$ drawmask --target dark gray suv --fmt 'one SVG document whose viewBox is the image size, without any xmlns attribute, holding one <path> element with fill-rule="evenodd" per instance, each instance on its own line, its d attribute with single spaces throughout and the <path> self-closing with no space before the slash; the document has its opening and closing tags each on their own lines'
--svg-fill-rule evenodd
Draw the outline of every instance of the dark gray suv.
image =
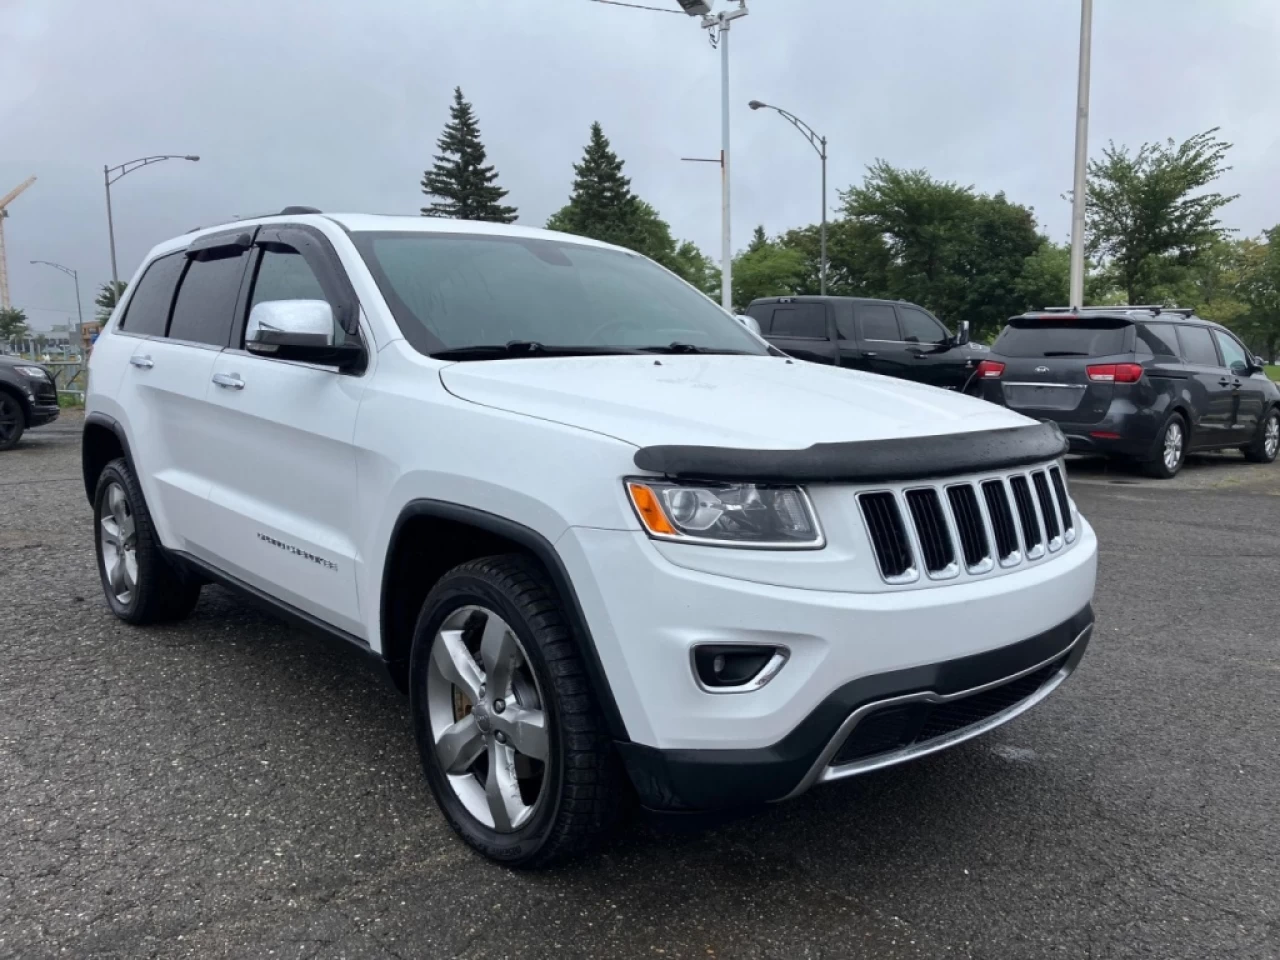
<svg viewBox="0 0 1280 960">
<path fill-rule="evenodd" d="M 38 364 L 18 357 L 0 355 L 0 452 L 16 445 L 26 429 L 46 424 L 56 419 L 59 414 L 56 387 L 48 372 Z"/>
<path fill-rule="evenodd" d="M 1074 310 L 1057 308 L 1012 318 L 977 369 L 983 397 L 1035 418 L 1056 421 L 1069 440 L 1072 452 L 1097 453 L 1140 461 L 1150 475 L 1167 478 L 1179 472 L 1188 451 L 1238 448 L 1253 462 L 1272 463 L 1280 446 L 1280 391 L 1264 374 L 1262 361 L 1252 355 L 1229 329 L 1194 316 L 1191 310 L 1156 307 L 1115 307 Z"/>
</svg>

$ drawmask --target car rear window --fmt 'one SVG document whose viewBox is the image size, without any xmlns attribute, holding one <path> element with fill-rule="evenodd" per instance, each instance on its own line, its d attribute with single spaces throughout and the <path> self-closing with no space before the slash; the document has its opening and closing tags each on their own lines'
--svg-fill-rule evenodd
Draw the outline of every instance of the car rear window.
<svg viewBox="0 0 1280 960">
<path fill-rule="evenodd" d="M 1011 357 L 1105 357 L 1125 352 L 1126 338 L 1131 321 L 1108 318 L 1055 318 L 1021 318 L 1011 321 L 998 338 L 992 348 L 994 352 Z"/>
</svg>

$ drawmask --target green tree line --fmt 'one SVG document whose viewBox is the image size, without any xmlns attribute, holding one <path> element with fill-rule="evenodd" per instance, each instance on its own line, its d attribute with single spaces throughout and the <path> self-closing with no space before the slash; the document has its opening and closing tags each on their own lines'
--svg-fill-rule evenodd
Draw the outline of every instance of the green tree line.
<svg viewBox="0 0 1280 960">
<path fill-rule="evenodd" d="M 1111 143 L 1088 165 L 1086 304 L 1176 304 L 1234 328 L 1255 351 L 1272 360 L 1280 349 L 1280 224 L 1254 238 L 1236 237 L 1219 219 L 1221 209 L 1236 198 L 1213 189 L 1225 172 L 1231 147 L 1214 128 L 1181 141 L 1146 143 L 1135 150 Z M 1026 310 L 1068 304 L 1069 248 L 1046 237 L 1031 208 L 1007 198 L 878 160 L 868 168 L 861 182 L 839 192 L 839 205 L 828 228 L 828 292 L 835 295 L 904 299 L 925 306 L 953 327 L 967 320 L 976 337 L 993 337 L 1008 318 Z M 636 194 L 599 122 L 593 124 L 566 204 L 549 218 L 546 227 L 618 244 L 649 256 L 709 295 L 718 298 L 721 271 L 693 242 L 678 240 L 656 209 Z M 440 139 L 434 166 L 423 175 L 422 190 L 434 200 L 422 214 L 513 223 L 518 215 L 487 159 L 472 105 L 455 89 L 450 119 Z M 758 297 L 817 293 L 821 266 L 819 225 L 811 224 L 770 237 L 758 226 L 749 245 L 734 258 L 733 301 L 740 311 Z"/>
</svg>

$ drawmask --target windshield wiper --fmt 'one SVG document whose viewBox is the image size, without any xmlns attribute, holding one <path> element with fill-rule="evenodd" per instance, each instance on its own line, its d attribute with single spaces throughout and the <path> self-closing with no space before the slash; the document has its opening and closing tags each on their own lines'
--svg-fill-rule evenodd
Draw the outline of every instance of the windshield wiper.
<svg viewBox="0 0 1280 960">
<path fill-rule="evenodd" d="M 545 345 L 537 341 L 513 340 L 503 344 L 483 344 L 444 349 L 430 354 L 433 358 L 445 360 L 478 360 L 520 357 L 555 357 L 628 354 L 638 352 L 627 348 L 579 345 Z"/>
<path fill-rule="evenodd" d="M 641 352 L 665 354 L 703 354 L 726 355 L 734 354 L 741 355 L 746 351 L 702 347 L 692 344 L 677 341 L 664 346 L 649 346 L 638 348 Z"/>
</svg>

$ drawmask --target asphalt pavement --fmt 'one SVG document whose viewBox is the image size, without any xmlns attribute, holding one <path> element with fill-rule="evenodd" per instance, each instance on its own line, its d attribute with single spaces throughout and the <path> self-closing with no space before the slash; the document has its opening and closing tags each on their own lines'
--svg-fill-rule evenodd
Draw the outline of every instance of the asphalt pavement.
<svg viewBox="0 0 1280 960">
<path fill-rule="evenodd" d="M 706 832 L 673 833 L 635 824 L 597 857 L 542 874 L 514 873 L 481 860 L 455 839 L 436 810 L 420 773 L 404 700 L 336 652 L 209 587 L 190 621 L 162 628 L 130 629 L 108 614 L 95 571 L 91 517 L 79 476 L 79 418 L 70 414 L 0 456 L 0 957 L 619 958 L 1270 958 L 1280 956 L 1280 468 L 1254 467 L 1233 456 L 1196 459 L 1176 481 L 1162 483 L 1088 461 L 1072 464 L 1073 493 L 1102 539 L 1097 633 L 1079 672 L 1047 702 L 989 736 L 916 763 L 815 790 L 800 799 Z"/>
</svg>

